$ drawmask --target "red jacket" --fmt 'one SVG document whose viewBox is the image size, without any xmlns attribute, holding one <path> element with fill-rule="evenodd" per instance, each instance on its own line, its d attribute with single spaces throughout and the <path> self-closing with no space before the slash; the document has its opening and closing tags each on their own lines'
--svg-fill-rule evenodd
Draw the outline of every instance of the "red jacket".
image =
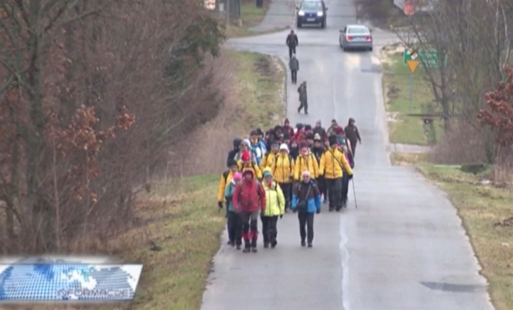
<svg viewBox="0 0 513 310">
<path fill-rule="evenodd" d="M 259 209 L 263 212 L 265 212 L 266 204 L 266 194 L 264 189 L 261 183 L 257 181 L 253 177 L 251 181 L 249 181 L 243 178 L 243 179 L 239 185 L 236 185 L 233 196 L 232 200 L 235 211 L 250 212 L 258 211 Z"/>
</svg>

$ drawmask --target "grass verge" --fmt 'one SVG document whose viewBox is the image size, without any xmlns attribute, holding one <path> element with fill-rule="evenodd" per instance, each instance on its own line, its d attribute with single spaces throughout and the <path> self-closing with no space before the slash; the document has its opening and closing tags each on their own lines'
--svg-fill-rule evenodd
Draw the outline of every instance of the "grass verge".
<svg viewBox="0 0 513 310">
<path fill-rule="evenodd" d="M 283 100 L 285 69 L 280 61 L 270 56 L 257 53 L 238 52 L 229 50 L 223 51 L 236 63 L 237 85 L 241 102 L 239 109 L 238 125 L 245 125 L 245 127 L 254 128 L 260 127 L 264 130 L 275 125 L 284 116 L 284 107 Z"/>
<path fill-rule="evenodd" d="M 270 0 L 264 0 L 264 4 L 263 8 L 257 8 L 254 0 L 243 0 L 241 4 L 241 21 L 242 25 L 231 24 L 226 27 L 225 33 L 228 38 L 246 37 L 265 34 L 284 30 L 290 27 L 279 27 L 272 30 L 267 31 L 263 32 L 254 32 L 249 29 L 260 24 L 264 18 L 269 5 Z"/>
<path fill-rule="evenodd" d="M 414 75 L 413 91 L 411 109 L 410 106 L 409 94 L 410 82 L 410 73 L 408 67 L 403 64 L 403 55 L 397 54 L 387 54 L 383 65 L 385 73 L 383 76 L 383 88 L 385 92 L 386 102 L 386 106 L 389 116 L 389 135 L 390 143 L 395 143 L 421 145 L 426 145 L 433 144 L 440 140 L 443 133 L 442 125 L 439 119 L 434 119 L 432 124 L 425 125 L 421 117 L 407 115 L 410 113 L 416 114 L 421 113 L 436 113 L 433 104 L 433 95 L 429 83 L 425 80 L 426 74 L 424 68 L 419 67 Z"/>
<path fill-rule="evenodd" d="M 392 164 L 392 165 L 396 166 L 415 165 L 420 163 L 424 163 L 428 162 L 429 154 L 427 153 L 412 153 L 396 152 L 392 152 L 394 153 L 390 153 L 390 160 Z"/>
<path fill-rule="evenodd" d="M 486 171 L 476 174 L 462 172 L 459 166 L 440 166 L 425 164 L 420 164 L 417 169 L 426 177 L 448 193 L 451 200 L 456 208 L 470 239 L 471 243 L 483 269 L 482 274 L 488 279 L 491 298 L 496 310 L 506 310 L 513 309 L 513 283 L 512 279 L 513 273 L 513 195 L 507 191 L 488 185 L 484 185 L 479 182 L 480 178 L 487 175 L 491 171 Z"/>
</svg>

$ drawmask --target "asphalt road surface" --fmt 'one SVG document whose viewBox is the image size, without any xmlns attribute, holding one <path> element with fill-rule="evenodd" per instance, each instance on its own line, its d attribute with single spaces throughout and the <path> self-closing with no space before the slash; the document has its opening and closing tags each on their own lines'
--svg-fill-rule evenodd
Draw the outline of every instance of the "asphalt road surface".
<svg viewBox="0 0 513 310">
<path fill-rule="evenodd" d="M 355 118 L 364 142 L 358 146 L 354 179 L 358 206 L 356 210 L 352 188 L 349 193 L 350 201 L 348 208 L 340 213 L 329 213 L 325 204 L 321 214 L 315 216 L 315 236 L 313 249 L 300 247 L 297 215 L 289 212 L 278 223 L 278 245 L 276 249 L 264 249 L 259 239 L 259 254 L 245 254 L 226 245 L 226 236 L 216 257 L 203 300 L 202 310 L 244 309 L 249 310 L 340 310 L 476 310 L 493 309 L 489 302 L 486 280 L 478 274 L 480 268 L 454 208 L 441 191 L 429 184 L 410 167 L 391 167 L 388 159 L 386 125 L 381 83 L 381 67 L 378 54 L 379 47 L 392 39 L 392 35 L 375 30 L 375 52 L 343 52 L 338 46 L 338 32 L 347 23 L 353 23 L 357 20 L 350 0 L 327 0 L 328 12 L 328 29 L 297 29 L 299 40 L 297 55 L 300 62 L 298 84 L 304 80 L 308 82 L 309 115 L 297 114 L 298 100 L 297 88 L 288 82 L 287 115 L 293 125 L 298 122 L 313 124 L 320 119 L 326 127 L 333 118 L 345 124 L 350 116 Z M 288 51 L 285 45 L 286 31 L 265 36 L 237 39 L 227 43 L 232 48 L 276 55 L 284 60 L 288 61 Z"/>
</svg>

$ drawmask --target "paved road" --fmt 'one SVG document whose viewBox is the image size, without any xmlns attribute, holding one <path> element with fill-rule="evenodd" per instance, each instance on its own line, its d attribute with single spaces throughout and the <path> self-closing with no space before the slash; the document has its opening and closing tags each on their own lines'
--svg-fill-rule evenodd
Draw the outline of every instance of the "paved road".
<svg viewBox="0 0 513 310">
<path fill-rule="evenodd" d="M 350 115 L 355 118 L 363 137 L 363 144 L 358 147 L 355 179 L 358 209 L 354 208 L 355 202 L 351 191 L 349 208 L 342 213 L 329 213 L 325 204 L 322 213 L 315 218 L 314 249 L 301 248 L 296 215 L 288 213 L 279 223 L 278 247 L 274 250 L 261 248 L 258 254 L 243 254 L 224 244 L 214 260 L 214 265 L 204 297 L 203 310 L 245 309 L 250 310 L 300 310 L 304 309 L 329 310 L 341 309 L 350 310 L 486 310 L 491 309 L 484 278 L 478 275 L 479 266 L 455 210 L 441 191 L 426 183 L 411 167 L 391 167 L 387 155 L 386 120 L 383 105 L 381 79 L 379 57 L 371 53 L 343 53 L 337 45 L 338 31 L 346 23 L 355 22 L 354 10 L 348 0 L 328 0 L 329 14 L 341 16 L 329 19 L 327 29 L 298 29 L 300 45 L 297 52 L 300 63 L 299 81 L 307 80 L 311 115 L 297 115 L 297 91 L 289 83 L 287 114 L 292 123 L 322 121 L 326 126 L 333 117 L 344 123 Z M 272 54 L 284 59 L 289 58 L 284 43 L 286 32 L 263 36 L 233 40 L 229 45 L 234 48 Z M 392 36 L 376 31 L 376 42 L 381 45 L 390 40 Z"/>
</svg>

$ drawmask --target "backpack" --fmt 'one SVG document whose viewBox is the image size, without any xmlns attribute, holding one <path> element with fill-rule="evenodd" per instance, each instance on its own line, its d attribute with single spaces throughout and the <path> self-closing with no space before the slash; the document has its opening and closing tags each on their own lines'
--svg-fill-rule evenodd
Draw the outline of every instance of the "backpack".
<svg viewBox="0 0 513 310">
<path fill-rule="evenodd" d="M 289 163 L 291 165 L 293 160 L 291 155 L 290 154 L 286 154 L 288 155 Z M 274 167 L 276 167 L 279 156 L 275 156 L 275 160 Z"/>
<path fill-rule="evenodd" d="M 224 172 L 223 175 L 225 183 L 226 186 L 228 175 L 229 177 L 230 172 L 229 170 L 228 170 Z"/>
</svg>

